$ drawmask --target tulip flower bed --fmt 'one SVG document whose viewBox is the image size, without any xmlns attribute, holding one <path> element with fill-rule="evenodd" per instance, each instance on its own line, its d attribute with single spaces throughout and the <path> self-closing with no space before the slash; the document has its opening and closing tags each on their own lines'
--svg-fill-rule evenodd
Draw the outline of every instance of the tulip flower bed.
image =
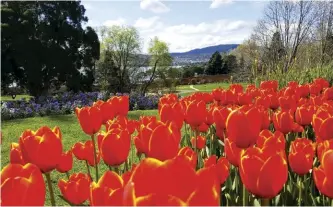
<svg viewBox="0 0 333 207">
<path fill-rule="evenodd" d="M 78 122 L 86 139 L 85 141 L 75 143 L 66 151 L 63 144 L 68 139 L 58 126 L 52 128 L 40 126 L 33 131 L 28 129 L 24 130 L 16 143 L 12 143 L 9 151 L 10 163 L 3 167 L 1 174 L 1 205 L 30 205 L 59 204 L 59 200 L 72 205 L 90 204 L 88 205 L 167 206 L 187 205 L 191 206 L 248 205 L 333 205 L 333 88 L 325 79 L 316 79 L 309 85 L 299 85 L 295 82 L 290 82 L 286 88 L 278 89 L 277 81 L 266 81 L 261 83 L 259 89 L 250 84 L 245 90 L 242 85 L 234 84 L 226 90 L 218 88 L 209 93 L 199 93 L 180 99 L 173 93 L 160 98 L 158 106 L 159 117 L 153 116 L 143 116 L 136 120 L 129 118 L 129 96 L 114 97 L 107 101 L 98 101 L 87 107 L 75 109 Z M 54 179 L 53 174 L 62 173 L 62 179 Z M 77 172 L 75 165 L 86 166 Z M 59 188 L 59 194 L 53 193 Z"/>
</svg>

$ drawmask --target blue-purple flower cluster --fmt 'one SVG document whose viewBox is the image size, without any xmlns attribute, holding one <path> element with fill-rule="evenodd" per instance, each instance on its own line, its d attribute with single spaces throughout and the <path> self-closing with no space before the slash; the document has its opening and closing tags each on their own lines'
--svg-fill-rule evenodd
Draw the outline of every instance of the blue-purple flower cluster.
<svg viewBox="0 0 333 207">
<path fill-rule="evenodd" d="M 38 116 L 58 115 L 74 113 L 74 109 L 77 107 L 90 106 L 94 102 L 98 100 L 103 100 L 105 101 L 113 96 L 119 96 L 124 95 L 119 93 L 115 94 L 110 94 L 103 92 L 88 92 L 84 93 L 82 92 L 78 93 L 66 92 L 65 93 L 54 95 L 56 96 L 44 96 L 37 98 L 39 99 L 32 98 L 29 100 L 23 99 L 15 101 L 9 101 L 1 103 L 1 119 L 5 120 Z M 138 94 L 134 93 L 129 95 L 130 105 L 130 110 L 140 110 L 157 109 L 159 97 L 158 95 L 153 95 L 145 96 Z"/>
</svg>

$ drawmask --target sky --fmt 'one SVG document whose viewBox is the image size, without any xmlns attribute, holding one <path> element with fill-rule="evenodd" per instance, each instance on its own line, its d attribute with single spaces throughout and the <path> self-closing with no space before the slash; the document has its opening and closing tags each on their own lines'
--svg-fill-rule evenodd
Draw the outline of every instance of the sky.
<svg viewBox="0 0 333 207">
<path fill-rule="evenodd" d="M 156 36 L 161 40 L 166 42 L 169 46 L 170 52 L 183 52 L 198 48 L 222 44 L 238 44 L 243 42 L 251 33 L 258 19 L 262 17 L 263 10 L 268 1 L 246 1 L 224 0 L 188 1 L 170 1 L 153 0 L 129 1 L 113 1 L 81 0 L 86 9 L 86 15 L 89 20 L 86 26 L 99 27 L 99 26 L 126 25 L 134 26 L 139 32 L 142 43 L 142 52 L 147 53 L 149 41 Z"/>
</svg>

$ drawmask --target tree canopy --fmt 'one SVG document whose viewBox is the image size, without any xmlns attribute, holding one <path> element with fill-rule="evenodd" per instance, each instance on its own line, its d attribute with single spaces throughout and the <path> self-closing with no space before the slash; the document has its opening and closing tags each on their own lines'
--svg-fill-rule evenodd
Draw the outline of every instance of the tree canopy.
<svg viewBox="0 0 333 207">
<path fill-rule="evenodd" d="M 27 89 L 31 95 L 38 96 L 48 92 L 51 87 L 59 88 L 61 85 L 66 84 L 68 88 L 75 91 L 80 90 L 90 90 L 94 80 L 94 69 L 95 61 L 99 58 L 100 48 L 98 37 L 96 33 L 91 27 L 83 28 L 83 24 L 89 20 L 85 15 L 85 9 L 80 1 L 41 1 L 35 2 L 13 1 L 1 1 L 1 55 L 2 59 L 1 68 L 2 66 L 1 75 L 2 86 L 6 87 L 15 82 L 20 86 Z"/>
</svg>

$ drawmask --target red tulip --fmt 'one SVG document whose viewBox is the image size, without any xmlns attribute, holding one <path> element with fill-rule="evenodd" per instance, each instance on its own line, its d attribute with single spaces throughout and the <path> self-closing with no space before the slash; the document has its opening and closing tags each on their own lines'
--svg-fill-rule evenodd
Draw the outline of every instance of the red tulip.
<svg viewBox="0 0 333 207">
<path fill-rule="evenodd" d="M 329 88 L 326 88 L 323 93 L 324 100 L 333 100 L 333 86 Z"/>
<path fill-rule="evenodd" d="M 230 140 L 231 139 L 226 138 L 225 141 L 225 151 L 226 157 L 230 163 L 236 167 L 240 166 L 239 165 L 240 157 L 242 149 L 237 147 L 235 143 Z"/>
<path fill-rule="evenodd" d="M 13 164 L 19 164 L 24 165 L 25 163 L 24 159 L 23 161 L 22 153 L 20 147 L 18 143 L 12 143 L 10 149 L 10 163 Z"/>
<path fill-rule="evenodd" d="M 118 166 L 126 161 L 129 154 L 131 143 L 131 139 L 130 135 L 126 129 L 121 128 L 117 128 L 117 129 L 110 130 L 105 136 L 102 141 L 101 146 L 101 155 L 105 163 L 109 165 L 110 166 Z"/>
<path fill-rule="evenodd" d="M 90 205 L 93 206 L 120 206 L 124 205 L 123 196 L 124 192 L 123 185 L 123 181 L 121 177 L 117 174 L 116 173 L 111 171 L 108 171 L 104 173 L 104 175 L 99 179 L 98 183 L 92 182 L 90 189 Z"/>
<path fill-rule="evenodd" d="M 248 105 L 252 104 L 252 98 L 251 94 L 247 93 L 238 93 L 238 98 L 237 98 L 239 106 L 240 105 Z"/>
<path fill-rule="evenodd" d="M 322 156 L 322 162 L 320 166 L 317 168 L 316 166 L 313 170 L 313 177 L 316 186 L 321 193 L 332 199 L 333 199 L 333 190 L 332 192 L 333 186 L 333 159 L 333 150 L 327 150 Z"/>
<path fill-rule="evenodd" d="M 84 132 L 89 135 L 92 135 L 96 133 L 100 130 L 103 120 L 101 112 L 98 106 L 94 106 L 90 107 L 84 107 L 80 109 L 78 108 L 75 109 L 75 112 L 78 119 L 81 127 Z"/>
<path fill-rule="evenodd" d="M 305 138 L 297 138 L 296 140 L 291 142 L 288 159 L 289 160 L 289 164 L 293 172 L 297 173 L 299 175 L 303 175 L 308 173 L 310 169 L 312 169 L 313 160 L 315 155 L 315 146 L 312 142 L 312 141 Z"/>
<path fill-rule="evenodd" d="M 194 127 L 197 127 L 204 123 L 206 119 L 208 113 L 206 109 L 206 105 L 205 102 L 201 101 L 191 101 L 187 107 L 186 112 L 186 117 L 185 121 L 189 124 Z"/>
<path fill-rule="evenodd" d="M 81 142 L 75 143 L 73 147 L 72 146 L 72 151 L 75 156 L 78 160 L 82 160 L 87 161 L 90 166 L 95 166 L 96 164 L 94 158 L 94 153 L 93 144 L 91 140 L 89 140 L 84 143 Z M 100 161 L 100 153 L 97 153 L 97 165 Z"/>
<path fill-rule="evenodd" d="M 280 112 L 276 112 L 273 116 L 273 121 L 275 129 L 282 132 L 282 133 L 286 134 L 293 131 L 298 131 L 298 129 L 299 125 L 294 122 L 294 118 L 291 112 L 289 111 L 278 111 Z"/>
<path fill-rule="evenodd" d="M 228 117 L 232 110 L 226 107 L 215 107 L 213 111 L 213 119 L 216 126 L 216 128 L 218 128 L 222 129 L 222 130 L 226 128 L 226 121 Z"/>
<path fill-rule="evenodd" d="M 23 160 L 28 163 L 32 163 L 39 167 L 43 173 L 49 172 L 56 168 L 57 164 L 58 164 L 61 157 L 62 151 L 61 133 L 59 132 L 58 128 L 51 129 L 47 127 L 41 127 L 35 132 L 27 130 L 22 134 L 19 140 L 19 144 L 22 154 Z"/>
<path fill-rule="evenodd" d="M 267 129 L 260 132 L 256 145 L 259 148 L 270 147 L 274 147 L 278 150 L 285 150 L 285 146 L 286 142 L 285 139 L 284 134 L 279 131 L 276 131 L 273 133 Z"/>
<path fill-rule="evenodd" d="M 253 194 L 261 198 L 265 198 L 269 199 L 275 197 L 282 189 L 287 180 L 288 176 L 288 169 L 287 162 L 285 156 L 284 151 L 277 151 L 273 148 L 269 147 L 266 147 L 262 149 L 254 147 L 243 151 L 240 162 L 239 169 L 241 179 L 247 190 Z"/>
<path fill-rule="evenodd" d="M 229 87 L 229 88 L 233 93 L 238 94 L 243 92 L 243 86 L 239 84 L 231 84 Z"/>
<path fill-rule="evenodd" d="M 60 160 L 56 168 L 58 172 L 63 173 L 67 172 L 72 169 L 73 163 L 72 151 L 70 150 L 65 153 L 63 152 L 61 156 Z"/>
<path fill-rule="evenodd" d="M 319 161 L 322 162 L 322 158 L 324 153 L 329 150 L 333 150 L 333 139 L 329 139 L 331 140 L 320 141 L 322 142 L 317 143 L 317 153 Z"/>
<path fill-rule="evenodd" d="M 97 106 L 99 108 L 102 119 L 102 123 L 104 124 L 108 121 L 113 119 L 115 116 L 115 110 L 114 112 L 115 107 L 110 103 L 112 102 L 105 102 L 101 100 L 99 100 L 93 104 L 93 106 Z"/>
<path fill-rule="evenodd" d="M 195 148 L 200 149 L 198 150 L 204 149 L 204 148 L 206 145 L 206 138 L 202 136 L 198 136 L 196 137 L 192 137 L 191 139 L 192 147 Z"/>
<path fill-rule="evenodd" d="M 181 136 L 180 132 L 177 126 L 173 123 L 165 124 L 161 122 L 160 122 L 156 128 L 153 131 L 150 137 L 149 142 L 148 156 L 154 158 L 158 159 L 162 161 L 173 158 L 177 155 L 179 147 Z"/>
<path fill-rule="evenodd" d="M 90 191 L 90 185 L 91 181 L 90 177 L 86 174 L 80 173 L 75 173 L 70 176 L 69 181 L 65 181 L 64 179 L 59 180 L 58 185 L 59 188 L 64 198 L 72 204 L 77 205 L 79 205 L 86 201 L 89 197 Z"/>
<path fill-rule="evenodd" d="M 320 107 L 314 115 L 312 121 L 312 123 L 316 136 L 322 140 L 326 140 L 331 139 L 333 138 L 333 113 L 332 113 L 325 108 L 322 107 L 321 109 Z"/>
<path fill-rule="evenodd" d="M 225 157 L 219 157 L 221 158 L 217 159 L 216 155 L 213 155 L 208 158 L 204 160 L 204 167 L 207 168 L 213 166 L 214 166 L 216 170 L 216 174 L 220 182 L 220 184 L 223 184 L 225 182 L 229 175 L 229 171 L 230 165 L 228 161 Z"/>
<path fill-rule="evenodd" d="M 230 140 L 234 141 L 237 147 L 242 148 L 246 148 L 254 144 L 255 144 L 256 140 L 258 137 L 262 123 L 262 117 L 259 112 L 257 108 L 253 107 L 246 107 L 244 106 L 231 112 L 228 117 L 226 123 L 227 133 Z"/>
<path fill-rule="evenodd" d="M 291 110 L 293 112 L 295 111 L 297 106 L 296 101 L 296 100 L 295 96 L 283 96 L 279 98 L 279 103 L 282 111 L 286 111 Z"/>
<path fill-rule="evenodd" d="M 138 165 L 134 171 L 130 180 L 134 185 L 134 191 L 137 198 L 137 204 L 147 196 L 152 196 L 156 195 L 164 197 L 169 196 L 175 197 L 179 201 L 188 205 L 209 205 L 212 203 L 219 206 L 218 182 L 216 175 L 216 171 L 212 168 L 201 169 L 196 173 L 192 166 L 188 164 L 188 160 L 181 156 L 174 157 L 175 158 L 162 162 L 152 158 L 147 158 Z M 159 203 L 159 205 L 170 205 L 170 203 Z M 150 206 L 153 203 L 149 203 Z"/>
<path fill-rule="evenodd" d="M 310 125 L 312 120 L 312 118 L 314 114 L 314 107 L 311 105 L 302 105 L 302 106 L 297 108 L 296 110 L 295 117 L 297 123 L 303 126 Z"/>
<path fill-rule="evenodd" d="M 161 119 L 162 122 L 166 122 L 171 121 L 175 123 L 178 127 L 180 129 L 182 128 L 185 116 L 184 113 L 183 109 L 180 103 L 178 102 L 177 102 L 173 104 L 164 104 L 159 111 L 159 112 Z"/>
<path fill-rule="evenodd" d="M 107 101 L 109 102 L 113 105 L 111 106 L 114 107 L 114 112 L 115 116 L 127 116 L 129 109 L 129 96 L 115 96 L 111 98 Z"/>
<path fill-rule="evenodd" d="M 189 147 L 184 147 L 179 150 L 178 155 L 181 155 L 186 157 L 191 165 L 192 167 L 193 165 L 193 169 L 196 169 L 197 163 L 197 154 Z"/>
<path fill-rule="evenodd" d="M 29 163 L 25 165 L 15 164 L 10 164 L 4 167 L 1 172 L 1 200 L 0 202 L 1 206 L 44 206 L 46 190 L 45 192 L 45 183 L 41 172 L 39 168 L 33 164 Z"/>
</svg>

